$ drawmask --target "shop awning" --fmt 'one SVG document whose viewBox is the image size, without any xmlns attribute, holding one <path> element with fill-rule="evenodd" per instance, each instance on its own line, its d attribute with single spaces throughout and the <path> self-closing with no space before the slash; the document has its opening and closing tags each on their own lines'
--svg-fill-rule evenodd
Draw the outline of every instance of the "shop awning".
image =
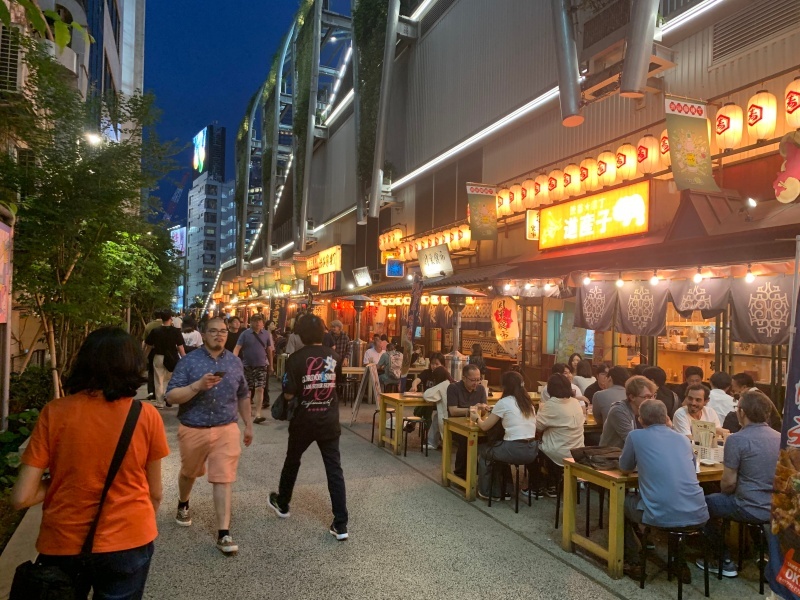
<svg viewBox="0 0 800 600">
<path fill-rule="evenodd" d="M 442 278 L 435 282 L 435 287 L 442 288 L 460 285 L 479 284 L 492 284 L 496 278 L 511 271 L 514 267 L 508 264 L 499 264 L 495 265 L 485 266 L 464 270 Z M 429 286 L 426 281 L 426 287 L 431 287 Z"/>
</svg>

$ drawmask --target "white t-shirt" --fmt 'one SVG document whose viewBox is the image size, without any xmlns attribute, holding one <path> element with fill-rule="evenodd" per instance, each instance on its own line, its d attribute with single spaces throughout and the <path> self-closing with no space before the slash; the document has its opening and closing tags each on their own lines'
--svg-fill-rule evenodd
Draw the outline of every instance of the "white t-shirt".
<svg viewBox="0 0 800 600">
<path fill-rule="evenodd" d="M 376 351 L 374 348 L 370 348 L 365 351 L 363 364 L 365 365 L 370 363 L 377 364 L 380 358 L 384 353 L 383 351 L 381 352 Z"/>
<path fill-rule="evenodd" d="M 197 348 L 203 345 L 203 341 L 202 336 L 198 331 L 195 330 L 191 332 L 186 332 L 182 333 L 183 338 L 186 346 L 189 346 Z"/>
<path fill-rule="evenodd" d="M 708 407 L 713 409 L 719 418 L 719 422 L 723 422 L 729 413 L 735 410 L 736 404 L 734 398 L 720 389 L 712 389 L 710 391 Z"/>
<path fill-rule="evenodd" d="M 536 434 L 536 418 L 534 414 L 527 418 L 523 415 L 518 406 L 516 399 L 512 396 L 506 396 L 499 400 L 492 409 L 492 413 L 501 418 L 503 426 L 505 430 L 504 441 L 509 441 L 534 438 Z"/>
<path fill-rule="evenodd" d="M 692 436 L 691 425 L 692 419 L 688 412 L 686 407 L 682 405 L 674 414 L 672 419 L 673 425 L 673 429 L 677 432 L 687 436 Z M 720 421 L 715 411 L 710 406 L 706 405 L 701 414 L 700 420 L 714 423 L 716 427 L 720 427 Z"/>
<path fill-rule="evenodd" d="M 582 396 L 583 395 L 587 387 L 591 385 L 596 382 L 596 378 L 592 377 L 588 378 L 577 375 L 573 376 L 573 384 L 578 386 Z"/>
<path fill-rule="evenodd" d="M 578 398 L 583 395 L 579 387 L 573 383 L 571 384 L 572 392 L 572 397 Z M 547 401 L 550 399 L 550 395 L 547 390 L 547 386 L 545 385 L 542 391 L 542 401 Z"/>
</svg>

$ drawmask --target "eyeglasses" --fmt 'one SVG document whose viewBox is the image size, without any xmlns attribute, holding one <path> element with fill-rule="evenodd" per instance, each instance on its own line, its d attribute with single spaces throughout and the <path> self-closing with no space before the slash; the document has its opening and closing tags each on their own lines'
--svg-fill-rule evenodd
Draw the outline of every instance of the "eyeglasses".
<svg viewBox="0 0 800 600">
<path fill-rule="evenodd" d="M 213 336 L 214 335 L 227 335 L 229 330 L 225 329 L 207 329 L 206 333 Z"/>
<path fill-rule="evenodd" d="M 476 378 L 472 378 L 464 377 L 465 381 L 468 381 L 474 383 L 478 383 L 482 380 L 481 379 L 479 376 L 476 380 Z"/>
<path fill-rule="evenodd" d="M 654 395 L 650 394 L 647 395 L 641 396 L 635 396 L 638 398 L 643 400 L 647 400 L 654 399 Z"/>
</svg>

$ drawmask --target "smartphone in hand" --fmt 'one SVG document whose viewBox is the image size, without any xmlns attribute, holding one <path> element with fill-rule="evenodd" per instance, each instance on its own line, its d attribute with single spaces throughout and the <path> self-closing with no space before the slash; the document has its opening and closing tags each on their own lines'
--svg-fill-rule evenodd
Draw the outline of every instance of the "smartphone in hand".
<svg viewBox="0 0 800 600">
<path fill-rule="evenodd" d="M 224 377 L 224 376 L 226 372 L 224 371 L 217 371 L 219 372 L 215 372 L 214 375 L 216 377 L 220 377 L 220 378 Z"/>
</svg>

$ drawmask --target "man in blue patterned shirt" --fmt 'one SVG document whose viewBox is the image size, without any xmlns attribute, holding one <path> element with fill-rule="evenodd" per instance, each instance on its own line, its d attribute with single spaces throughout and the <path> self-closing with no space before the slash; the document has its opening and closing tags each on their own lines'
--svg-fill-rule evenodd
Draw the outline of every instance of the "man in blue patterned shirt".
<svg viewBox="0 0 800 600">
<path fill-rule="evenodd" d="M 195 479 L 205 474 L 208 466 L 208 481 L 212 484 L 218 531 L 217 547 L 225 554 L 236 553 L 238 549 L 229 532 L 231 506 L 232 484 L 235 480 L 241 451 L 238 423 L 239 415 L 245 423 L 244 445 L 249 447 L 253 437 L 249 392 L 241 361 L 223 346 L 228 332 L 223 319 L 216 317 L 207 322 L 203 346 L 185 357 L 176 367 L 167 391 L 169 402 L 179 405 L 178 416 L 180 423 L 178 433 L 181 461 L 179 480 L 179 502 L 176 520 L 179 525 L 190 526 L 189 498 Z"/>
</svg>

